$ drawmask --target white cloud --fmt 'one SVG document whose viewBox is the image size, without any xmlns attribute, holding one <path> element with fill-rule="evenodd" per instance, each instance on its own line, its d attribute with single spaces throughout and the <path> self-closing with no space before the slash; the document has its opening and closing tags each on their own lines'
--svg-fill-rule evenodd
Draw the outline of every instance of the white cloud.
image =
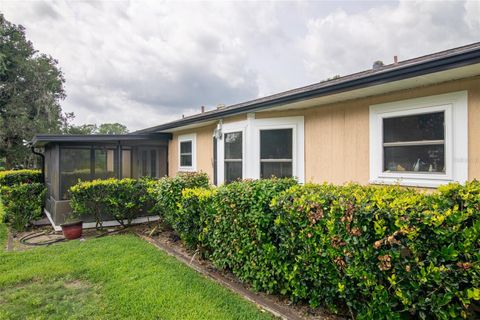
<svg viewBox="0 0 480 320">
<path fill-rule="evenodd" d="M 479 3 L 475 1 L 465 2 L 301 2 L 221 2 L 111 1 L 107 2 L 61 1 L 17 1 L 1 0 L 0 9 L 9 21 L 26 26 L 28 37 L 39 51 L 47 53 L 58 59 L 66 78 L 67 98 L 63 104 L 65 111 L 75 111 L 78 123 L 93 122 L 123 122 L 132 130 L 173 120 L 185 114 L 199 111 L 201 105 L 212 107 L 219 103 L 235 103 L 318 81 L 336 74 L 345 74 L 371 67 L 372 61 L 379 60 L 390 62 L 395 53 L 404 59 L 480 40 Z"/>
<path fill-rule="evenodd" d="M 402 60 L 478 41 L 480 33 L 480 22 L 479 2 L 474 1 L 464 2 L 455 1 L 435 2 L 425 2 L 401 1 L 396 7 L 381 6 L 355 14 L 348 14 L 342 10 L 332 13 L 325 17 L 308 20 L 308 31 L 302 43 L 306 53 L 305 63 L 311 76 L 317 75 L 318 80 L 338 74 L 344 75 L 370 68 L 375 60 L 381 60 L 388 64 L 393 62 L 393 56 L 397 55 Z"/>
</svg>

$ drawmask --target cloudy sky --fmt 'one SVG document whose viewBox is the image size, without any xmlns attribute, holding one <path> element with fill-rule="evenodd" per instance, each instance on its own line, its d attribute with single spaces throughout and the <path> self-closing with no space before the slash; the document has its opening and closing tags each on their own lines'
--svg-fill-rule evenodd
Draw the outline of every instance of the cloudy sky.
<svg viewBox="0 0 480 320">
<path fill-rule="evenodd" d="M 155 125 L 198 112 L 203 104 L 208 110 L 219 104 L 231 104 L 317 82 L 337 74 L 343 75 L 370 68 L 374 60 L 391 63 L 395 54 L 401 60 L 480 41 L 480 1 L 440 1 L 420 2 L 408 1 L 222 2 L 106 1 L 20 1 L 0 0 L 0 10 L 10 22 L 26 26 L 27 36 L 38 50 L 56 58 L 65 74 L 67 97 L 63 104 L 63 110 L 76 112 L 76 123 L 122 122 L 133 130 Z"/>
</svg>

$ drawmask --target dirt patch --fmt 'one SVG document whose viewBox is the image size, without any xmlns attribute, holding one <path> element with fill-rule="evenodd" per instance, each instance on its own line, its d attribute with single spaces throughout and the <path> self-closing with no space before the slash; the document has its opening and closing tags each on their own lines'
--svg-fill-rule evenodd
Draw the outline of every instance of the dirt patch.
<svg viewBox="0 0 480 320">
<path fill-rule="evenodd" d="M 79 280 L 73 280 L 71 281 L 67 281 L 63 284 L 65 288 L 70 289 L 86 289 L 91 287 L 89 283 Z"/>
<path fill-rule="evenodd" d="M 331 314 L 321 308 L 312 309 L 308 305 L 302 304 L 294 304 L 286 298 L 278 296 L 261 293 L 255 293 L 245 284 L 241 282 L 231 273 L 218 270 L 208 261 L 201 259 L 196 252 L 192 252 L 183 246 L 177 235 L 170 229 L 157 223 L 154 224 L 138 225 L 133 228 L 137 235 L 161 249 L 202 274 L 212 279 L 256 304 L 261 308 L 266 310 L 283 319 L 332 320 L 346 319 L 346 318 Z"/>
</svg>

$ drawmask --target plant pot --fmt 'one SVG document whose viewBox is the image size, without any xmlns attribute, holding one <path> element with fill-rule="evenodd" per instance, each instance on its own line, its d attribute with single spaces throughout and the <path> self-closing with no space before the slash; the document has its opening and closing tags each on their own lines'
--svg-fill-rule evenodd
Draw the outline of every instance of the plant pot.
<svg viewBox="0 0 480 320">
<path fill-rule="evenodd" d="M 79 239 L 82 235 L 83 223 L 83 221 L 76 221 L 78 222 L 66 223 L 61 225 L 62 231 L 65 238 L 69 240 Z"/>
</svg>

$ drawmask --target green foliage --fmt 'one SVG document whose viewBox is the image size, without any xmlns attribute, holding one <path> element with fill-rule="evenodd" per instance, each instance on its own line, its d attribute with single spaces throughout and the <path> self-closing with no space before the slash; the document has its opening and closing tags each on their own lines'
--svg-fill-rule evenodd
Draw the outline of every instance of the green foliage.
<svg viewBox="0 0 480 320">
<path fill-rule="evenodd" d="M 172 226 L 174 230 L 178 233 L 180 237 L 189 248 L 194 249 L 198 248 L 201 249 L 205 246 L 203 235 L 208 231 L 202 229 L 207 225 L 206 221 L 213 215 L 214 206 L 213 205 L 213 198 L 215 197 L 217 190 L 213 188 L 187 188 L 182 191 L 182 196 L 179 204 L 178 205 L 177 214 L 174 218 Z"/>
<path fill-rule="evenodd" d="M 97 133 L 102 134 L 125 134 L 129 132 L 129 131 L 125 125 L 118 123 L 102 123 L 98 128 Z"/>
<path fill-rule="evenodd" d="M 168 224 L 173 227 L 178 219 L 178 204 L 181 200 L 182 196 L 182 191 L 187 188 L 194 188 L 209 187 L 209 182 L 208 175 L 205 173 L 189 172 L 187 173 L 180 173 L 174 177 L 165 177 L 155 181 L 151 181 L 149 185 L 148 191 L 150 199 L 155 205 L 152 212 L 160 216 Z"/>
<path fill-rule="evenodd" d="M 22 26 L 13 24 L 7 21 L 0 12 L 0 81 L 1 85 L 0 104 L 0 158 L 6 157 L 6 168 L 23 167 L 28 167 L 37 159 L 23 143 L 23 140 L 30 140 L 37 132 L 50 133 L 56 133 L 60 131 L 63 116 L 59 102 L 64 99 L 65 95 L 63 87 L 64 78 L 56 60 L 48 55 L 42 54 L 35 50 L 32 43 L 25 38 L 25 30 Z"/>
<path fill-rule="evenodd" d="M 242 280 L 252 285 L 254 289 L 275 292 L 277 288 L 277 275 L 280 271 L 278 263 L 279 258 L 275 249 L 276 243 L 276 237 L 273 233 L 273 227 L 276 214 L 269 207 L 271 200 L 281 192 L 296 184 L 294 179 L 263 179 L 261 180 L 248 180 L 235 182 L 222 186 L 218 189 L 214 198 L 213 208 L 205 218 L 201 236 L 202 242 L 207 251 L 206 255 L 217 267 L 229 269 Z"/>
<path fill-rule="evenodd" d="M 28 183 L 41 182 L 41 172 L 37 170 L 11 170 L 9 171 L 0 171 L 0 186 L 11 186 L 23 183 Z"/>
<path fill-rule="evenodd" d="M 349 185 L 338 187 L 330 185 L 310 185 L 293 187 L 272 201 L 272 208 L 278 215 L 275 221 L 275 233 L 279 241 L 277 248 L 281 272 L 279 276 L 280 292 L 298 300 L 308 300 L 313 307 L 324 303 L 332 309 L 339 305 L 347 306 L 360 319 L 393 319 L 410 317 L 444 319 L 463 318 L 467 316 L 469 306 L 476 297 L 474 292 L 480 285 L 479 245 L 480 225 L 479 215 L 480 185 L 477 181 L 463 186 L 454 184 L 441 188 L 437 194 L 423 194 L 412 190 L 395 187 L 364 187 L 357 185 Z"/>
<path fill-rule="evenodd" d="M 83 216 L 93 215 L 97 223 L 97 227 L 101 227 L 103 221 L 113 218 L 123 226 L 131 224 L 132 220 L 138 217 L 145 216 L 147 212 L 147 181 L 142 179 L 136 180 L 127 178 L 119 180 L 113 179 L 97 180 L 80 182 L 70 188 L 71 201 L 70 203 L 73 211 L 72 218 L 80 218 Z"/>
<path fill-rule="evenodd" d="M 0 194 L 4 209 L 4 215 L 3 220 L 9 224 L 14 229 L 18 231 L 24 231 L 31 221 L 40 218 L 42 215 L 42 209 L 46 191 L 46 189 L 42 183 L 23 183 L 17 185 L 0 187 Z"/>
<path fill-rule="evenodd" d="M 465 185 L 453 184 L 443 187 L 434 193 L 425 193 L 411 189 L 392 186 L 382 187 L 351 184 L 342 186 L 309 184 L 300 186 L 290 179 L 265 180 L 235 182 L 215 189 L 207 188 L 185 189 L 177 203 L 177 215 L 168 221 L 190 247 L 204 250 L 203 254 L 219 268 L 231 270 L 235 275 L 255 289 L 284 295 L 295 301 L 307 301 L 313 308 L 322 305 L 334 311 L 348 311 L 358 319 L 404 319 L 408 318 L 439 319 L 476 318 L 472 305 L 480 305 L 480 182 L 474 181 Z"/>
</svg>

